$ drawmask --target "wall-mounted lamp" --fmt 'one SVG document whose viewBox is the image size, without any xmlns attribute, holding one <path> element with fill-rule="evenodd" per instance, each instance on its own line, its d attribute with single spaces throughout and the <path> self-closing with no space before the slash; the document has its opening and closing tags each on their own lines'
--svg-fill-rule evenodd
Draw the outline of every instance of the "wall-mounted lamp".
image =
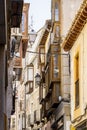
<svg viewBox="0 0 87 130">
<path fill-rule="evenodd" d="M 37 34 L 33 29 L 29 32 L 29 42 L 31 46 L 34 44 Z"/>
<path fill-rule="evenodd" d="M 70 102 L 70 98 L 64 98 L 61 96 L 59 96 L 58 99 L 59 101 Z"/>
<path fill-rule="evenodd" d="M 40 74 L 37 73 L 35 77 L 35 81 L 36 85 L 40 85 L 41 81 L 41 77 Z"/>
</svg>

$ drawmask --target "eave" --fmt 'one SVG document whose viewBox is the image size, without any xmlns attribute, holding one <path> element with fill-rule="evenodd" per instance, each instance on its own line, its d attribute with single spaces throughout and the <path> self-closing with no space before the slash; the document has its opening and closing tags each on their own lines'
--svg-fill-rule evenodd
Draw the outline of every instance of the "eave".
<svg viewBox="0 0 87 130">
<path fill-rule="evenodd" d="M 46 23 L 46 27 L 44 33 L 42 37 L 39 45 L 45 45 L 45 43 L 50 32 L 49 33 L 51 26 L 51 20 L 47 20 Z"/>
<path fill-rule="evenodd" d="M 64 41 L 62 46 L 65 51 L 69 51 L 72 47 L 74 44 L 74 43 L 80 34 L 83 28 L 86 23 L 87 17 L 87 0 L 84 0 L 83 4 L 82 4 L 80 9 L 75 18 L 69 31 Z"/>
</svg>

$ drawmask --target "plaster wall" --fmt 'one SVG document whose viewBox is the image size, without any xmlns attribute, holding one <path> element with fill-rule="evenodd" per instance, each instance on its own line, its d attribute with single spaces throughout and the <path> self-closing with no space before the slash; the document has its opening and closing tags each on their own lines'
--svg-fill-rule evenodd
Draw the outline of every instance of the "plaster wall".
<svg viewBox="0 0 87 130">
<path fill-rule="evenodd" d="M 71 50 L 71 119 L 73 120 L 77 118 L 82 115 L 84 115 L 86 106 L 87 106 L 87 82 L 86 78 L 87 76 L 87 59 L 86 61 L 87 52 L 86 47 L 87 49 L 87 24 L 86 24 L 83 29 L 81 33 L 76 41 L 73 46 Z M 74 58 L 78 49 L 79 47 L 79 61 L 80 59 L 79 64 L 79 79 L 80 83 L 79 81 L 80 91 L 80 104 L 78 109 L 75 109 L 75 98 L 74 94 L 75 96 L 74 81 L 74 72 L 73 74 L 75 66 L 74 65 Z"/>
</svg>

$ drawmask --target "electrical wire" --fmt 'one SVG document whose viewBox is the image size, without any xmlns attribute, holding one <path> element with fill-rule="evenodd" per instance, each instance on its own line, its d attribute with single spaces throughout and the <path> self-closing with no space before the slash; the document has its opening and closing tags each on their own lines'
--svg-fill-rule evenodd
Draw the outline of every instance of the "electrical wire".
<svg viewBox="0 0 87 130">
<path fill-rule="evenodd" d="M 43 53 L 32 51 L 27 51 L 27 52 L 36 54 L 49 55 L 56 55 L 54 54 L 63 55 L 69 55 L 69 53 L 65 54 L 67 53 Z"/>
</svg>

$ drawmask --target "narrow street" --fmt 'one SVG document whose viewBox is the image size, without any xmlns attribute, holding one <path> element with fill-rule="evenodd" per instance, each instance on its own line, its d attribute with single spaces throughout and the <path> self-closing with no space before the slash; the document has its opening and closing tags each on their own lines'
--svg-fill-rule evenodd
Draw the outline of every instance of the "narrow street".
<svg viewBox="0 0 87 130">
<path fill-rule="evenodd" d="M 87 98 L 86 94 L 87 90 L 87 79 L 86 81 L 87 73 L 87 60 L 85 59 L 87 55 L 87 0 L 49 0 L 45 1 L 23 0 L 0 0 L 0 9 L 1 13 L 0 22 L 0 130 L 87 130 Z M 49 7 L 50 9 L 51 16 L 46 19 L 47 16 L 49 16 Z M 31 14 L 34 13 L 34 15 Z"/>
</svg>

